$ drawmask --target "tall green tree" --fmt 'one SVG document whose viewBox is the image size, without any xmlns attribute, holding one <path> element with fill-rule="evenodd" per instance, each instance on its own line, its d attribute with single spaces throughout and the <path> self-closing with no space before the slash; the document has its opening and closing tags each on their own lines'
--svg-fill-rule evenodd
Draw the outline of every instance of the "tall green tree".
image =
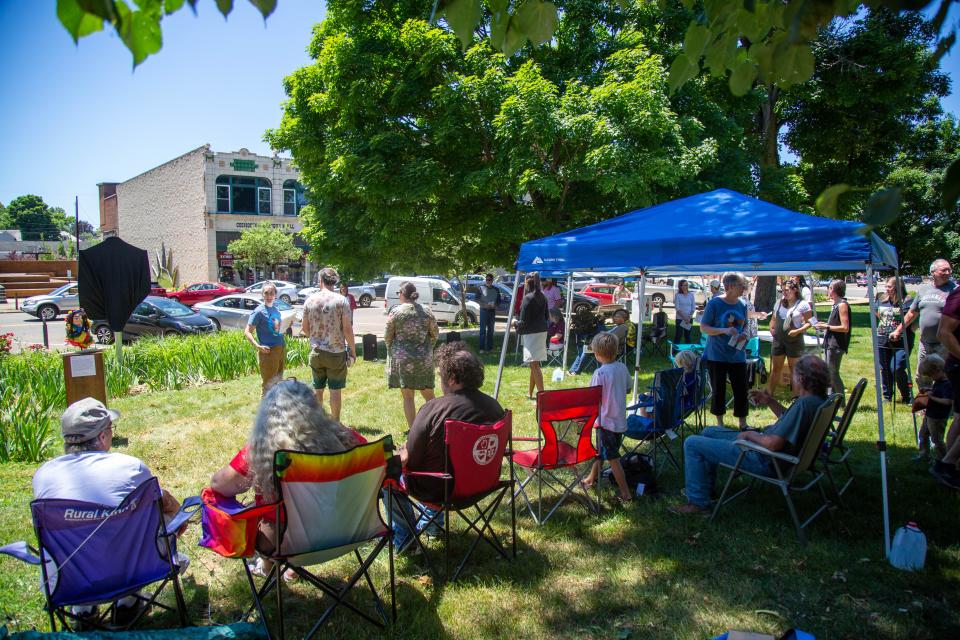
<svg viewBox="0 0 960 640">
<path fill-rule="evenodd" d="M 252 228 L 243 231 L 240 238 L 228 243 L 228 251 L 234 255 L 238 266 L 269 270 L 276 265 L 299 258 L 302 252 L 294 243 L 292 234 L 272 227 L 269 223 L 263 222 Z"/>
<path fill-rule="evenodd" d="M 37 195 L 24 195 L 12 200 L 7 209 L 7 214 L 15 227 L 20 230 L 23 240 L 59 240 L 59 230 L 55 224 L 48 205 Z"/>
<path fill-rule="evenodd" d="M 288 96 L 281 127 L 266 134 L 273 147 L 292 151 L 314 203 L 304 211 L 305 234 L 316 253 L 359 274 L 396 266 L 423 271 L 449 271 L 461 265 L 510 264 L 522 241 L 599 220 L 677 195 L 706 168 L 717 163 L 717 143 L 699 122 L 678 117 L 666 92 L 664 59 L 650 51 L 618 3 L 563 2 L 558 40 L 549 51 L 526 47 L 508 60 L 482 40 L 462 55 L 454 35 L 423 20 L 432 2 L 420 0 L 384 4 L 353 1 L 330 2 L 326 21 L 317 27 L 309 51 L 315 62 L 285 79 Z M 588 43 L 573 35 L 590 32 Z"/>
<path fill-rule="evenodd" d="M 11 229 L 15 228 L 12 218 L 9 214 L 5 206 L 0 202 L 0 230 L 5 229 Z"/>
<path fill-rule="evenodd" d="M 802 159 L 801 170 L 806 187 L 816 195 L 831 185 L 843 183 L 860 189 L 841 197 L 839 212 L 845 217 L 858 217 L 870 192 L 882 184 L 899 156 L 930 153 L 935 150 L 918 143 L 917 128 L 932 126 L 942 115 L 940 100 L 949 93 L 949 78 L 941 71 L 933 48 L 937 35 L 931 23 L 917 12 L 894 13 L 884 9 L 864 11 L 856 20 L 834 21 L 812 45 L 816 63 L 812 79 L 785 92 L 782 104 L 782 120 L 787 126 L 783 142 Z"/>
</svg>

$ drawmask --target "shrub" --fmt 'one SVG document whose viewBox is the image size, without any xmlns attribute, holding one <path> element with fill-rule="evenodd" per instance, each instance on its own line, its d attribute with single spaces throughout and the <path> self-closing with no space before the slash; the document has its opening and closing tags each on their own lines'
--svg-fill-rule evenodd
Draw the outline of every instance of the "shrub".
<svg viewBox="0 0 960 640">
<path fill-rule="evenodd" d="M 242 332 L 218 332 L 211 334 L 165 338 L 143 338 L 124 349 L 123 358 L 118 362 L 112 349 L 104 351 L 105 386 L 109 399 L 125 396 L 134 385 L 145 385 L 152 391 L 178 389 L 214 381 L 226 381 L 254 373 L 258 368 L 256 353 L 246 340 Z M 60 412 L 65 408 L 66 396 L 62 363 L 60 354 L 41 351 L 27 351 L 0 359 L 0 463 L 13 460 L 35 462 L 43 459 L 54 438 Z M 287 362 L 290 367 L 305 366 L 309 360 L 309 342 L 305 340 L 288 340 Z"/>
</svg>

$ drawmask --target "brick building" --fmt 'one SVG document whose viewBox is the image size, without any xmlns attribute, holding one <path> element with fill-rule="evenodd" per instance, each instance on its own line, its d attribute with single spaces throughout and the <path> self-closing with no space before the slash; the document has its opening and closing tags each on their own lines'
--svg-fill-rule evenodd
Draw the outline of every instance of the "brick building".
<svg viewBox="0 0 960 640">
<path fill-rule="evenodd" d="M 276 274 L 254 274 L 247 269 L 243 274 L 234 269 L 232 256 L 226 251 L 229 242 L 240 237 L 242 231 L 264 222 L 294 234 L 302 229 L 298 214 L 306 202 L 298 172 L 287 158 L 260 156 L 243 149 L 227 153 L 214 152 L 204 145 L 121 183 L 99 183 L 100 221 L 104 235 L 116 235 L 133 245 L 148 250 L 152 261 L 163 243 L 171 250 L 182 283 L 208 280 L 241 283 L 264 277 L 273 277 L 307 284 L 316 268 L 306 260 L 307 245 L 295 234 L 295 243 L 306 251 L 300 261 L 278 266 Z"/>
</svg>

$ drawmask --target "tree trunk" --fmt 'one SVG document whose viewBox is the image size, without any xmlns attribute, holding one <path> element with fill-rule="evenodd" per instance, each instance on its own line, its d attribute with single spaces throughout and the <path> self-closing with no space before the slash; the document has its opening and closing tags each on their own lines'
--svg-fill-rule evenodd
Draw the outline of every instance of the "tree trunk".
<svg viewBox="0 0 960 640">
<path fill-rule="evenodd" d="M 780 168 L 778 140 L 779 130 L 782 126 L 775 108 L 779 93 L 778 87 L 772 85 L 766 85 L 767 99 L 761 104 L 758 122 L 761 152 L 758 164 L 759 168 L 760 193 L 764 193 L 764 183 L 771 169 L 775 170 Z M 776 276 L 762 276 L 757 279 L 754 294 L 754 305 L 757 311 L 772 312 L 778 294 Z"/>
</svg>

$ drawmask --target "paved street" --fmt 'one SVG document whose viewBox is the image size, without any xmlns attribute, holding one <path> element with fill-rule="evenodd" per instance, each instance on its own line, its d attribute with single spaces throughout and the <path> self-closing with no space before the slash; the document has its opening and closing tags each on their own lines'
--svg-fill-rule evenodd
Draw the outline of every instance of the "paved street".
<svg viewBox="0 0 960 640">
<path fill-rule="evenodd" d="M 14 332 L 14 351 L 19 351 L 33 344 L 43 344 L 43 322 L 23 312 L 0 312 L 0 333 Z M 382 301 L 378 301 L 368 308 L 358 308 L 354 315 L 354 330 L 358 340 L 363 334 L 371 333 L 382 339 L 386 317 Z M 55 320 L 47 323 L 49 342 L 51 349 L 58 349 L 68 346 L 65 342 L 65 327 L 62 315 Z M 497 325 L 497 331 L 503 331 L 505 324 L 502 319 Z"/>
</svg>

